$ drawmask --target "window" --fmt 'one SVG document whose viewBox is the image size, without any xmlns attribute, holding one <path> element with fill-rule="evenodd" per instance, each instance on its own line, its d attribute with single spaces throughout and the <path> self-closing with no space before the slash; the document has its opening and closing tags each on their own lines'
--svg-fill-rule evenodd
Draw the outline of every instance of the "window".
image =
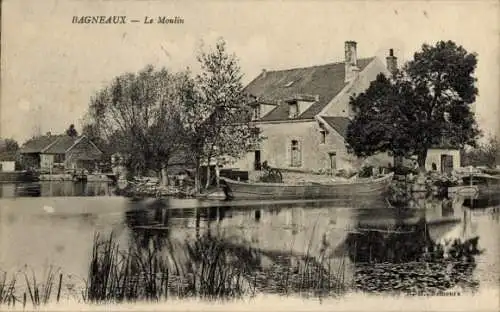
<svg viewBox="0 0 500 312">
<path fill-rule="evenodd" d="M 296 140 L 292 140 L 291 143 L 291 167 L 300 167 L 301 165 L 301 154 L 300 145 L 298 141 Z"/>
<path fill-rule="evenodd" d="M 253 107 L 253 114 L 252 119 L 255 120 L 260 119 L 261 115 L 261 112 L 260 105 L 258 104 Z"/>
<path fill-rule="evenodd" d="M 330 169 L 334 169 L 333 170 L 337 169 L 337 161 L 336 154 L 335 152 L 331 152 L 330 154 L 329 152 L 330 165 Z"/>
<path fill-rule="evenodd" d="M 324 130 L 320 130 L 320 144 L 325 144 L 326 142 L 326 131 Z"/>
<path fill-rule="evenodd" d="M 64 163 L 65 159 L 65 154 L 55 154 L 54 157 L 54 163 Z"/>
<path fill-rule="evenodd" d="M 297 102 L 293 102 L 289 103 L 289 118 L 297 118 L 299 114 L 298 107 L 298 106 Z"/>
</svg>

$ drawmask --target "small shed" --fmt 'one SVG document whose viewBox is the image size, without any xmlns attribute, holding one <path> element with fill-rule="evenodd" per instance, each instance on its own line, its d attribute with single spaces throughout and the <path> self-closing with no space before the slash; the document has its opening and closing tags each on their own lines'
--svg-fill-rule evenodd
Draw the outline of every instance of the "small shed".
<svg viewBox="0 0 500 312">
<path fill-rule="evenodd" d="M 16 161 L 15 162 L 16 156 L 16 152 L 12 152 L 8 151 L 10 152 L 4 152 L 0 153 L 0 172 L 13 172 L 15 171 L 15 167 Z"/>
</svg>

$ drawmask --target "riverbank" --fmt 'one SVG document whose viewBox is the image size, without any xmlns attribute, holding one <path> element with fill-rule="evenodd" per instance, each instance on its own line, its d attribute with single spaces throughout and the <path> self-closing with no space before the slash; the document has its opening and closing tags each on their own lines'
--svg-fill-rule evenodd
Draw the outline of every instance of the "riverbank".
<svg viewBox="0 0 500 312">
<path fill-rule="evenodd" d="M 192 181 L 186 181 L 181 185 L 170 184 L 166 186 L 161 186 L 158 178 L 150 177 L 144 178 L 135 178 L 130 181 L 122 181 L 117 184 L 122 185 L 119 189 L 118 194 L 130 197 L 167 197 L 221 199 L 226 198 L 221 189 L 213 186 L 197 195 Z M 433 172 L 429 172 L 424 175 L 395 175 L 390 187 L 389 196 L 390 200 L 394 203 L 406 202 L 415 194 L 439 196 L 445 196 L 448 187 L 459 185 L 457 176 L 449 174 L 444 174 Z M 285 171 L 281 172 L 284 183 L 297 184 L 313 181 L 317 183 L 346 182 L 352 181 L 357 175 L 350 173 L 346 173 L 334 175 L 319 173 Z M 259 181 L 264 172 L 252 172 L 249 176 L 249 181 Z"/>
<path fill-rule="evenodd" d="M 165 197 L 188 198 L 195 198 L 196 193 L 194 187 L 188 184 L 183 186 L 169 185 L 164 186 L 160 184 L 159 178 L 147 177 L 149 178 L 136 178 L 130 181 L 118 181 L 119 189 L 115 192 L 119 195 L 130 197 L 154 197 L 158 198 Z"/>
<path fill-rule="evenodd" d="M 39 180 L 42 181 L 74 181 L 74 176 L 71 174 L 40 174 L 39 176 Z M 85 175 L 87 183 L 88 182 L 111 182 L 113 181 L 108 175 L 104 174 L 88 174 L 86 175 Z"/>
</svg>

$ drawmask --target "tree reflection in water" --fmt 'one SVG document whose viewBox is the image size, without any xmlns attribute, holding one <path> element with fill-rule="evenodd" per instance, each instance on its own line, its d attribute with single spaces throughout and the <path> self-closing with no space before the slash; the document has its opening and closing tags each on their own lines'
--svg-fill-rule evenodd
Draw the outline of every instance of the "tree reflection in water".
<svg viewBox="0 0 500 312">
<path fill-rule="evenodd" d="M 479 196 L 475 198 L 464 198 L 463 203 L 464 206 L 473 209 L 480 209 L 498 206 L 500 205 L 500 193 L 499 195 L 495 194 L 497 195 L 487 196 L 489 195 L 483 196 Z"/>
<path fill-rule="evenodd" d="M 132 253 L 133 258 L 141 254 L 150 257 L 165 253 L 169 259 L 168 266 L 174 266 L 168 278 L 173 279 L 173 285 L 185 295 L 193 294 L 209 297 L 237 296 L 258 291 L 266 293 L 337 294 L 345 288 L 340 278 L 344 266 L 331 270 L 332 266 L 324 251 L 320 257 L 316 258 L 309 254 L 296 254 L 291 251 L 268 251 L 253 247 L 250 241 L 240 235 L 230 235 L 220 224 L 231 207 L 196 208 L 188 219 L 195 221 L 195 236 L 189 235 L 175 241 L 170 226 L 174 220 L 171 216 L 180 212 L 168 207 L 168 202 L 156 201 L 136 201 L 126 216 L 126 222 L 130 230 L 130 243 L 138 252 Z M 253 216 L 257 224 L 261 218 L 261 208 L 256 208 Z M 207 226 L 200 232 L 201 219 Z M 179 229 L 180 232 L 189 233 L 187 229 Z"/>
<path fill-rule="evenodd" d="M 231 292 L 225 285 L 231 284 L 235 293 L 241 294 L 246 289 L 283 293 L 315 291 L 327 292 L 345 290 L 342 268 L 329 270 L 331 259 L 323 256 L 316 259 L 310 255 L 299 255 L 284 251 L 271 252 L 250 247 L 251 243 L 240 237 L 228 237 L 220 225 L 232 209 L 228 207 L 197 208 L 190 210 L 171 209 L 165 201 L 135 202 L 134 212 L 128 212 L 126 218 L 131 234 L 131 241 L 144 250 L 168 253 L 179 268 L 175 272 L 184 279 L 185 291 L 202 293 L 208 296 L 217 296 L 209 291 L 210 281 L 215 281 L 222 291 L 219 295 Z M 413 293 L 417 291 L 430 292 L 449 289 L 458 286 L 474 290 L 479 286 L 472 273 L 475 267 L 474 256 L 480 253 L 478 249 L 478 237 L 466 241 L 456 240 L 446 245 L 436 243 L 429 230 L 430 224 L 418 210 L 402 209 L 367 209 L 366 215 L 361 218 L 370 222 L 360 222 L 354 230 L 349 232 L 345 240 L 346 255 L 354 265 L 353 288 L 370 292 L 396 292 Z M 174 244 L 171 237 L 171 226 L 174 219 L 194 220 L 195 233 Z M 449 201 L 437 202 L 441 209 L 437 217 L 448 217 L 454 213 Z M 253 215 L 255 222 L 261 222 L 261 208 L 255 208 Z M 233 284 L 227 280 L 228 276 L 246 284 Z M 199 228 L 203 219 L 206 226 L 203 231 Z M 375 218 L 382 222 L 372 222 Z M 390 226 L 384 220 L 390 220 Z"/>
<path fill-rule="evenodd" d="M 129 229 L 130 237 L 130 244 L 134 245 L 142 249 L 146 249 L 151 247 L 155 250 L 162 250 L 168 240 L 170 231 L 169 222 L 170 218 L 168 212 L 168 202 L 161 200 L 157 200 L 146 202 L 143 200 L 135 200 L 130 202 L 131 208 L 125 215 L 125 222 Z"/>
</svg>

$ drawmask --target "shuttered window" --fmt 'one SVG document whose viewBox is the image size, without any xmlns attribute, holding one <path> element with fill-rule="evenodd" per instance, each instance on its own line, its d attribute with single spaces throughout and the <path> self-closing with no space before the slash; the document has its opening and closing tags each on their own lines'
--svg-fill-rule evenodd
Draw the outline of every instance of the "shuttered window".
<svg viewBox="0 0 500 312">
<path fill-rule="evenodd" d="M 325 130 L 321 130 L 320 133 L 320 144 L 325 144 L 326 142 L 326 132 Z"/>
<path fill-rule="evenodd" d="M 299 141 L 295 140 L 292 140 L 291 142 L 291 146 L 290 150 L 291 154 L 290 160 L 291 158 L 291 167 L 299 167 L 302 165 L 301 162 L 301 150 Z"/>
</svg>

